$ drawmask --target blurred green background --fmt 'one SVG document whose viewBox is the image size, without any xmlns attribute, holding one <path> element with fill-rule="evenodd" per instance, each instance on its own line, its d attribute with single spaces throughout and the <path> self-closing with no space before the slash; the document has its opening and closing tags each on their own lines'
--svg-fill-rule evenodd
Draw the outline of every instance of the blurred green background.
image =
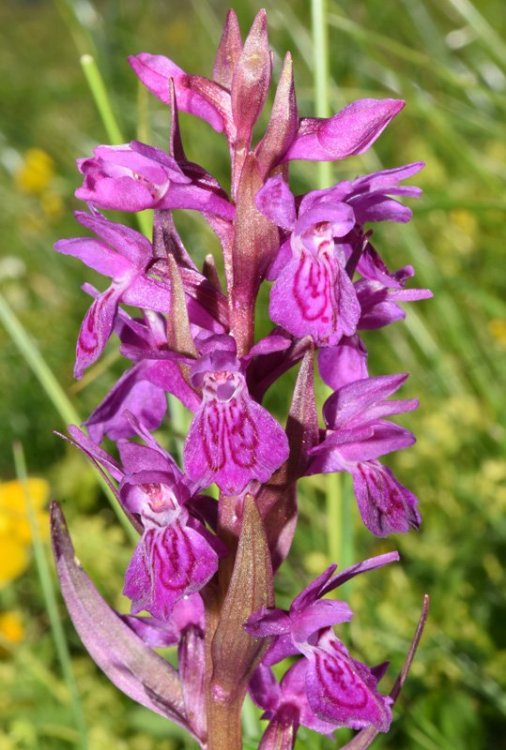
<svg viewBox="0 0 506 750">
<path fill-rule="evenodd" d="M 356 656 L 371 664 L 390 658 L 394 676 L 408 647 L 425 590 L 433 597 L 429 623 L 408 683 L 400 699 L 391 733 L 378 739 L 375 747 L 396 750 L 494 750 L 506 747 L 506 608 L 504 563 L 506 556 L 506 392 L 506 277 L 504 220 L 506 163 L 506 17 L 503 0 L 344 0 L 328 3 L 332 110 L 362 96 L 403 97 L 408 105 L 369 153 L 333 166 L 334 180 L 423 158 L 428 165 L 416 181 L 425 189 L 410 226 L 381 226 L 375 231 L 376 243 L 392 268 L 413 262 L 417 284 L 433 288 L 435 300 L 409 306 L 407 321 L 367 337 L 371 374 L 412 372 L 405 394 L 420 396 L 421 408 L 402 421 L 418 435 L 417 446 L 391 460 L 399 478 L 419 496 L 424 520 L 420 533 L 376 541 L 362 529 L 353 504 L 339 563 L 347 563 L 397 547 L 404 564 L 362 577 L 346 593 L 357 616 L 343 636 Z M 86 416 L 123 369 L 111 345 L 99 365 L 77 386 L 72 377 L 75 338 L 89 299 L 78 288 L 92 276 L 71 258 L 59 256 L 51 249 L 55 239 L 79 233 L 72 216 L 77 178 L 73 161 L 107 138 L 82 73 L 78 56 L 87 51 L 96 57 L 126 141 L 139 136 L 162 148 L 166 144 L 168 119 L 165 107 L 141 90 L 124 58 L 140 50 L 167 55 L 188 71 L 209 75 L 227 4 L 216 0 L 174 1 L 4 0 L 0 6 L 0 237 L 0 292 L 27 329 L 80 414 Z M 2 483 L 0 495 L 0 750 L 54 750 L 83 746 L 76 731 L 67 684 L 61 672 L 36 569 L 31 559 L 30 536 L 18 487 Z M 13 480 L 12 442 L 23 443 L 30 476 L 44 477 L 67 512 L 80 559 L 111 604 L 125 610 L 120 581 L 132 549 L 84 461 L 51 433 L 65 425 L 0 323 L 0 480 Z M 177 730 L 119 695 L 85 655 L 60 603 L 91 750 L 173 750 L 185 746 Z M 301 582 L 320 572 L 329 561 L 326 492 L 335 486 L 318 477 L 300 483 L 301 522 L 292 554 L 279 579 L 280 603 L 286 604 Z M 300 114 L 314 115 L 314 73 L 310 2 L 267 2 L 276 76 L 285 50 L 293 50 Z M 221 139 L 203 124 L 183 115 L 183 131 L 189 155 L 227 183 L 226 153 Z M 200 258 L 207 252 L 209 239 L 201 224 L 185 219 L 181 227 L 189 248 Z M 329 741 L 301 730 L 298 748 L 330 749 L 345 741 L 345 731 Z M 315 187 L 313 165 L 296 165 L 293 182 L 301 191 Z M 259 723 L 251 706 L 244 717 L 247 747 L 257 747 Z M 243 0 L 235 5 L 244 33 L 261 5 Z M 268 400 L 282 418 L 287 398 L 286 384 Z"/>
</svg>

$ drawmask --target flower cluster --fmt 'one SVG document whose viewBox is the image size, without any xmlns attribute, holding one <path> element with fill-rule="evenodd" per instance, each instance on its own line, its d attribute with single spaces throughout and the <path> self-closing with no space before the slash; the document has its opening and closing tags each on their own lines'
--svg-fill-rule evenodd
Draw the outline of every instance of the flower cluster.
<svg viewBox="0 0 506 750">
<path fill-rule="evenodd" d="M 243 44 L 234 12 L 228 14 L 211 79 L 188 74 L 167 58 L 145 53 L 129 58 L 133 70 L 150 91 L 171 109 L 171 132 L 168 152 L 140 143 L 97 147 L 92 157 L 77 161 L 83 180 L 75 195 L 88 204 L 88 212 L 76 212 L 76 219 L 91 235 L 59 241 L 55 247 L 112 280 L 104 292 L 85 284 L 92 301 L 78 336 L 74 373 L 78 378 L 99 358 L 114 333 L 130 366 L 85 422 L 86 431 L 70 426 L 68 439 L 90 457 L 106 478 L 140 538 L 125 574 L 124 594 L 132 601 L 131 615 L 118 615 L 109 609 L 76 563 L 60 510 L 53 506 L 53 540 L 63 593 L 77 628 L 90 653 L 115 684 L 140 703 L 182 724 L 202 745 L 211 749 L 240 747 L 240 707 L 248 689 L 269 720 L 260 748 L 291 747 L 300 724 L 327 735 L 344 726 L 374 734 L 389 730 L 394 695 L 381 695 L 377 685 L 387 665 L 371 668 L 353 658 L 332 627 L 353 617 L 347 603 L 322 598 L 353 575 L 398 560 L 397 552 L 374 558 L 336 575 L 333 565 L 296 597 L 288 613 L 274 607 L 273 574 L 289 553 L 297 519 L 296 482 L 307 474 L 350 472 L 360 513 L 369 530 L 380 537 L 418 527 L 420 519 L 415 496 L 378 459 L 415 442 L 412 433 L 387 418 L 415 409 L 417 401 L 389 399 L 406 380 L 406 374 L 370 376 L 361 331 L 384 327 L 404 317 L 400 303 L 430 297 L 430 291 L 405 286 L 414 273 L 410 265 L 390 272 L 371 242 L 371 224 L 380 221 L 407 222 L 412 213 L 399 199 L 419 196 L 419 189 L 403 184 L 423 166 L 416 163 L 374 173 L 299 196 L 290 191 L 289 166 L 295 160 L 334 161 L 365 152 L 405 104 L 397 99 L 361 99 L 328 119 L 299 118 L 290 55 L 285 58 L 266 132 L 255 145 L 252 133 L 266 101 L 272 74 L 264 11 L 260 12 Z M 180 110 L 202 119 L 226 138 L 232 162 L 229 192 L 201 166 L 186 158 L 178 120 Z M 225 285 L 211 255 L 200 271 L 179 235 L 171 212 L 176 208 L 200 212 L 220 241 Z M 179 463 L 152 434 L 169 420 L 167 394 L 180 401 L 192 416 Z M 265 392 L 293 366 L 300 366 L 285 429 L 262 404 Z M 104 216 L 103 209 L 130 212 L 154 209 L 153 239 Z M 271 281 L 269 313 L 273 328 L 265 338 L 255 339 L 256 300 L 261 285 Z M 334 391 L 323 407 L 324 429 L 319 428 L 313 383 L 315 353 L 321 378 Z M 179 664 L 177 672 L 151 649 L 169 645 L 178 646 Z M 279 684 L 270 667 L 289 656 L 296 658 Z M 100 445 L 105 437 L 116 444 L 111 454 Z M 124 306 L 140 310 L 134 317 Z M 218 499 L 208 489 L 216 484 Z"/>
</svg>

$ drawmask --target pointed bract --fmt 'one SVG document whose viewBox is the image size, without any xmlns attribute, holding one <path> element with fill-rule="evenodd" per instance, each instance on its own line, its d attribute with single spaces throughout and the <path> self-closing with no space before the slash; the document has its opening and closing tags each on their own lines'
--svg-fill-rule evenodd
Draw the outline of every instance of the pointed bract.
<svg viewBox="0 0 506 750">
<path fill-rule="evenodd" d="M 250 143 L 253 128 L 263 108 L 267 95 L 270 83 L 272 66 L 267 34 L 266 10 L 260 10 L 256 17 L 244 44 L 243 48 L 235 66 L 231 86 L 231 94 L 232 112 L 237 132 L 237 142 L 247 147 Z"/>
</svg>

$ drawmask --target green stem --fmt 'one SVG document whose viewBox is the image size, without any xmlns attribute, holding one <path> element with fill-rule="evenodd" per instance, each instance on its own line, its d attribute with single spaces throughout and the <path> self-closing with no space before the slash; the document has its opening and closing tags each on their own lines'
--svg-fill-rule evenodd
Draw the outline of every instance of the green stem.
<svg viewBox="0 0 506 750">
<path fill-rule="evenodd" d="M 0 319 L 12 340 L 38 380 L 46 394 L 60 416 L 65 426 L 69 424 L 81 424 L 81 418 L 77 412 L 36 346 L 20 322 L 11 309 L 4 297 L 0 293 Z M 101 485 L 110 503 L 112 508 L 130 539 L 137 544 L 138 534 L 132 527 L 119 505 L 116 497 L 99 472 L 95 469 L 97 478 Z"/>
<path fill-rule="evenodd" d="M 342 522 L 341 511 L 343 499 L 342 484 L 342 478 L 341 474 L 336 472 L 325 476 L 326 492 L 327 537 L 328 556 L 330 562 L 337 562 L 341 567 L 343 564 L 341 557 L 342 545 Z"/>
<path fill-rule="evenodd" d="M 351 562 L 353 554 L 353 543 L 351 514 L 353 510 L 351 506 L 350 491 L 341 473 L 327 474 L 325 479 L 326 487 L 327 536 L 328 555 L 331 561 L 343 566 Z M 317 117 L 328 117 L 330 113 L 329 80 L 329 54 L 326 0 L 311 0 L 315 103 Z M 318 186 L 323 189 L 332 183 L 332 164 L 328 162 L 319 162 Z"/>
<path fill-rule="evenodd" d="M 326 0 L 311 0 L 314 77 L 314 84 L 316 113 L 318 117 L 328 117 L 330 113 L 329 86 L 329 62 L 327 16 Z M 328 187 L 332 182 L 332 166 L 330 162 L 318 162 L 318 180 L 320 188 Z"/>
<path fill-rule="evenodd" d="M 62 418 L 65 424 L 79 424 L 81 419 L 46 362 L 3 296 L 0 293 L 0 320 L 23 357 L 36 376 L 53 405 Z"/>
<path fill-rule="evenodd" d="M 23 487 L 28 518 L 30 525 L 35 559 L 46 608 L 57 653 L 63 675 L 68 687 L 74 719 L 79 735 L 79 744 L 82 750 L 88 750 L 88 745 L 86 723 L 72 666 L 68 647 L 58 610 L 56 595 L 48 562 L 28 486 L 25 458 L 21 444 L 17 443 L 13 446 L 14 460 L 17 476 Z"/>
<path fill-rule="evenodd" d="M 109 140 L 114 145 L 122 144 L 124 139 L 115 116 L 113 112 L 110 100 L 103 79 L 92 55 L 88 54 L 83 54 L 80 59 L 83 72 L 85 76 Z"/>
<path fill-rule="evenodd" d="M 124 139 L 117 120 L 114 114 L 110 98 L 102 76 L 94 58 L 89 54 L 83 54 L 80 59 L 81 65 L 90 90 L 101 119 L 109 141 L 114 145 L 124 144 Z M 137 222 L 141 231 L 150 239 L 152 235 L 152 212 L 143 211 L 135 214 Z"/>
</svg>

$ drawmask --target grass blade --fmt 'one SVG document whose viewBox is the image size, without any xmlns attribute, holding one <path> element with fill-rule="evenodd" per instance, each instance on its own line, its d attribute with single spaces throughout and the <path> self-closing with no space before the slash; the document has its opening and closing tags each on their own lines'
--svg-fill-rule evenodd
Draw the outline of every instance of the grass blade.
<svg viewBox="0 0 506 750">
<path fill-rule="evenodd" d="M 21 444 L 16 443 L 13 448 L 14 460 L 17 477 L 23 486 L 28 518 L 31 530 L 34 556 L 56 650 L 64 678 L 68 688 L 73 716 L 79 736 L 79 747 L 83 750 L 88 750 L 87 729 L 84 715 L 70 658 L 69 651 L 64 631 L 60 619 L 55 591 L 49 565 L 39 529 L 28 487 L 26 466 L 24 454 Z"/>
<path fill-rule="evenodd" d="M 0 293 L 0 319 L 12 340 L 39 381 L 46 394 L 65 425 L 81 423 L 81 419 L 68 397 L 32 340 L 4 298 Z M 113 509 L 129 538 L 137 544 L 138 536 L 121 509 L 115 496 L 99 472 L 95 470 L 97 478 L 101 485 Z"/>
</svg>

